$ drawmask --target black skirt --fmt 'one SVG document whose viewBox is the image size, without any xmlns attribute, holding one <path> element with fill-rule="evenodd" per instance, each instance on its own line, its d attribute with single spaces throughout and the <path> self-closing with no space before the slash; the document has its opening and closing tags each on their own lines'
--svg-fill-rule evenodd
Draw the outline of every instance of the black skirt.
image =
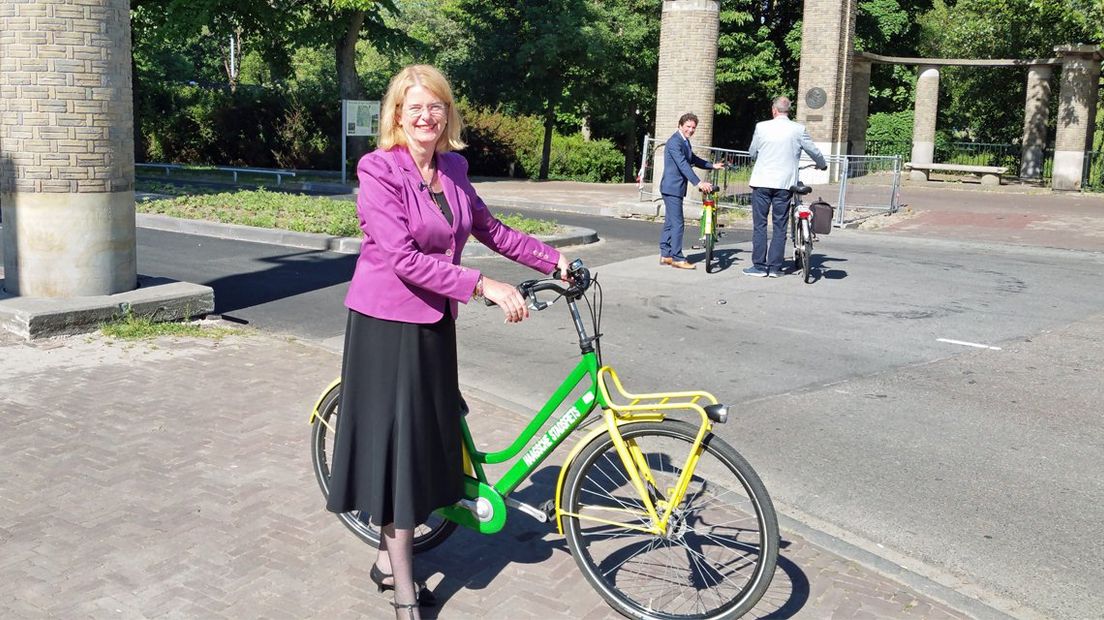
<svg viewBox="0 0 1104 620">
<path fill-rule="evenodd" d="M 458 386 L 455 323 L 448 311 L 440 321 L 431 325 L 408 323 L 378 319 L 350 310 L 345 338 L 341 393 L 327 509 L 336 513 L 360 510 L 375 526 L 394 523 L 397 528 L 410 529 L 424 522 L 435 509 L 455 503 L 461 498 L 463 468 L 460 426 L 460 395 Z"/>
</svg>

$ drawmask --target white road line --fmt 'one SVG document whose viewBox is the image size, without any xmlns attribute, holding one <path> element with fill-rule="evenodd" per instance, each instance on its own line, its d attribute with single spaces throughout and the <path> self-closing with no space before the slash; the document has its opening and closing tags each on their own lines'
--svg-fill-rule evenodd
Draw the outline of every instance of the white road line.
<svg viewBox="0 0 1104 620">
<path fill-rule="evenodd" d="M 937 341 L 946 343 L 993 350 L 1000 350 L 1002 348 L 983 344 L 943 338 L 938 338 Z"/>
</svg>

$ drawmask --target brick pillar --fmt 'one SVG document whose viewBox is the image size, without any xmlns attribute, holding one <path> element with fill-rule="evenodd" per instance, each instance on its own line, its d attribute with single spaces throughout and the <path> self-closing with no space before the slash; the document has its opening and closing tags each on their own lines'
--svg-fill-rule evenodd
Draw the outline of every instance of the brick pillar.
<svg viewBox="0 0 1104 620">
<path fill-rule="evenodd" d="M 911 161 L 915 163 L 934 163 L 934 151 L 936 120 L 938 107 L 939 71 L 937 67 L 929 65 L 923 65 L 918 68 L 918 76 L 915 99 L 913 143 L 912 148 Z M 913 180 L 926 180 L 928 176 L 922 171 L 912 171 L 909 176 Z"/>
<path fill-rule="evenodd" d="M 1062 61 L 1060 81 L 1059 104 L 1056 125 L 1054 165 L 1051 189 L 1060 190 L 1081 190 L 1085 152 L 1090 149 L 1094 125 L 1102 54 L 1101 47 L 1084 45 L 1069 45 L 1054 48 Z"/>
<path fill-rule="evenodd" d="M 131 92 L 131 45 L 129 0 L 0 0 L 0 17 L 5 25 L 0 32 L 0 201 L 3 219 L 5 288 L 9 294 L 31 297 L 65 297 L 106 295 L 135 289 L 137 278 L 135 247 L 133 126 Z"/>
<path fill-rule="evenodd" d="M 865 133 L 868 127 L 869 97 L 872 63 L 868 60 L 856 56 L 853 60 L 848 134 L 850 147 L 847 152 L 853 155 L 865 155 Z"/>
<path fill-rule="evenodd" d="M 1050 65 L 1032 65 L 1028 71 L 1027 78 L 1020 177 L 1029 180 L 1040 180 L 1042 176 L 1047 136 L 1047 126 L 1049 106 L 1051 69 Z"/>
<path fill-rule="evenodd" d="M 696 146 L 712 146 L 713 107 L 715 100 L 715 73 L 719 24 L 719 0 L 664 0 L 662 11 L 658 72 L 655 137 L 658 145 L 662 145 L 677 130 L 679 117 L 688 112 L 696 114 L 700 120 L 695 135 L 690 141 Z M 663 152 L 660 148 L 653 160 L 653 178 L 657 191 L 663 168 Z"/>
<path fill-rule="evenodd" d="M 849 135 L 850 104 L 855 23 L 857 0 L 805 0 L 804 5 L 798 92 L 794 100 L 797 107 L 796 120 L 804 125 L 819 149 L 826 155 L 846 155 Z M 808 171 L 801 176 L 808 183 L 821 183 L 827 180 L 827 174 Z M 836 174 L 831 169 L 828 174 Z"/>
</svg>

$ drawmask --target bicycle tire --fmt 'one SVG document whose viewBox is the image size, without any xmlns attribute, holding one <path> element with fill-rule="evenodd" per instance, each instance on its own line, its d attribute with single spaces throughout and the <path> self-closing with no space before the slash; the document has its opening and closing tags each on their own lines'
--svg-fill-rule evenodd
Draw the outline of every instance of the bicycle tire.
<svg viewBox="0 0 1104 620">
<path fill-rule="evenodd" d="M 796 205 L 791 202 L 790 209 L 790 238 L 792 247 L 794 266 L 793 272 L 802 270 L 802 253 L 798 238 L 800 226 L 799 221 L 795 214 L 797 209 Z"/>
<path fill-rule="evenodd" d="M 340 384 L 336 385 L 322 398 L 318 415 L 312 425 L 312 437 L 311 446 L 313 469 L 324 498 L 329 498 L 330 460 L 332 456 L 333 435 L 339 421 Z M 434 514 L 427 523 L 415 528 L 414 553 L 422 553 L 439 545 L 455 531 L 457 524 Z M 359 510 L 336 514 L 337 518 L 361 540 L 378 548 L 380 543 L 380 531 L 378 527 L 360 519 Z"/>
<path fill-rule="evenodd" d="M 811 270 L 812 238 L 809 221 L 808 219 L 802 219 L 801 224 L 802 252 L 803 256 L 802 267 L 802 275 L 804 283 L 812 283 Z"/>
<path fill-rule="evenodd" d="M 672 516 L 666 537 L 568 515 L 563 516 L 567 544 L 586 579 L 614 610 L 630 618 L 647 619 L 725 620 L 739 617 L 752 609 L 764 595 L 774 575 L 779 547 L 777 518 L 767 491 L 750 465 L 722 438 L 711 434 L 703 441 L 703 450 L 683 503 Z M 648 518 L 608 435 L 600 435 L 582 450 L 571 465 L 561 505 L 572 515 L 600 514 L 608 519 L 625 519 L 625 510 L 642 510 L 633 522 L 646 526 Z M 697 433 L 697 427 L 678 421 L 632 423 L 622 427 L 622 436 L 642 449 L 660 490 L 672 488 Z"/>
<path fill-rule="evenodd" d="M 716 238 L 715 233 L 707 232 L 704 239 L 705 251 L 705 269 L 706 273 L 712 273 L 713 267 L 714 249 Z"/>
</svg>

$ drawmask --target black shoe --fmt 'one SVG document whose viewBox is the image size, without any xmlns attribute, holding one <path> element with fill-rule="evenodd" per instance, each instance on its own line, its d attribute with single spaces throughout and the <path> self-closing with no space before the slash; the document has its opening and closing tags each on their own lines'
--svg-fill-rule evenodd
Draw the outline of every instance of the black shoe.
<svg viewBox="0 0 1104 620">
<path fill-rule="evenodd" d="M 384 583 L 385 579 L 392 578 L 392 575 L 382 572 L 374 562 L 369 575 L 372 581 L 376 584 L 379 592 L 393 591 L 394 587 L 393 583 Z M 419 605 L 427 607 L 432 607 L 436 605 L 436 598 L 432 591 L 430 591 L 424 582 L 415 582 L 419 592 L 417 597 Z"/>
</svg>

